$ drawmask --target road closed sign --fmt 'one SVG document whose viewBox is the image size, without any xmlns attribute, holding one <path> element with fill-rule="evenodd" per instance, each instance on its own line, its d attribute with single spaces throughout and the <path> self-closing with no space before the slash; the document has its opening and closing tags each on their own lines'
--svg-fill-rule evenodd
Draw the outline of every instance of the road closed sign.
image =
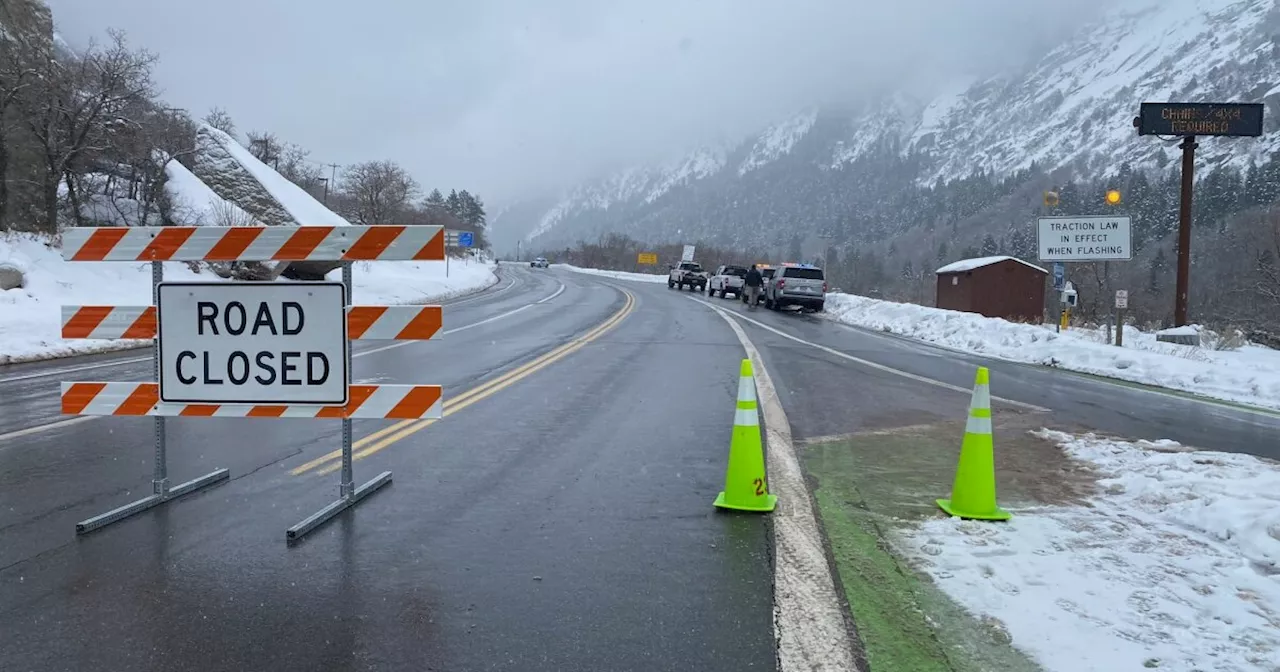
<svg viewBox="0 0 1280 672">
<path fill-rule="evenodd" d="M 158 285 L 157 310 L 160 370 L 160 401 L 170 403 L 285 405 L 305 404 L 346 405 L 349 381 L 344 286 L 340 283 L 318 282 L 221 282 L 213 283 L 162 283 Z"/>
</svg>

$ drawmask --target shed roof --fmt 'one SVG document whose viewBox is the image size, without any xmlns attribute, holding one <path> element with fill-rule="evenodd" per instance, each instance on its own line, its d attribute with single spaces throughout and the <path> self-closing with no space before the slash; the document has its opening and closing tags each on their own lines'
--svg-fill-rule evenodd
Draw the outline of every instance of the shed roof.
<svg viewBox="0 0 1280 672">
<path fill-rule="evenodd" d="M 949 264 L 937 269 L 936 274 L 942 274 L 964 272 L 987 266 L 1009 260 L 1022 264 L 1043 273 L 1048 274 L 1047 270 L 1011 256 L 991 256 L 985 257 L 961 260 Z"/>
</svg>

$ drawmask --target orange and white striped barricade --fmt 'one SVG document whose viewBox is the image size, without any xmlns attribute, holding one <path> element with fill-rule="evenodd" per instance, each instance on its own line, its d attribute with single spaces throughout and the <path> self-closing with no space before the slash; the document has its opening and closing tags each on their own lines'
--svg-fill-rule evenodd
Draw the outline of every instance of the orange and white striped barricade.
<svg viewBox="0 0 1280 672">
<path fill-rule="evenodd" d="M 286 531 L 286 540 L 296 540 L 391 481 L 390 471 L 356 487 L 352 465 L 352 418 L 407 419 L 442 418 L 443 389 L 436 385 L 351 385 L 351 340 L 430 340 L 441 335 L 442 309 L 439 305 L 391 306 L 352 306 L 352 261 L 444 261 L 446 236 L 440 226 L 311 226 L 303 227 L 76 227 L 63 233 L 63 257 L 70 261 L 151 262 L 153 283 L 152 306 L 62 306 L 62 337 L 71 339 L 151 339 L 154 344 L 154 382 L 63 382 L 61 397 L 63 414 L 95 416 L 154 416 L 156 436 L 152 495 L 76 524 L 80 535 L 229 478 L 227 468 L 169 487 L 165 422 L 168 417 L 325 418 L 342 420 L 342 469 L 338 499 Z M 165 261 L 342 261 L 342 282 L 163 282 Z"/>
</svg>

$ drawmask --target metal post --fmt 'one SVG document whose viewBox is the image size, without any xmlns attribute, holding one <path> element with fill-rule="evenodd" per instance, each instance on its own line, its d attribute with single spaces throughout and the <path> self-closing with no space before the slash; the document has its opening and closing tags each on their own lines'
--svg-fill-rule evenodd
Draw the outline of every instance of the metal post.
<svg viewBox="0 0 1280 672">
<path fill-rule="evenodd" d="M 1179 147 L 1183 150 L 1181 172 L 1181 187 L 1179 216 L 1178 257 L 1174 321 L 1176 326 L 1185 326 L 1188 322 L 1188 306 L 1193 190 L 1194 162 L 1195 151 L 1197 144 L 1194 136 L 1186 136 Z"/>
<path fill-rule="evenodd" d="M 154 420 L 155 445 L 154 450 L 153 483 L 153 493 L 163 498 L 167 496 L 169 489 L 167 471 L 166 418 L 158 415 Z M 152 269 L 153 297 L 152 304 L 159 306 L 159 286 L 164 276 L 163 262 L 154 260 L 151 264 Z M 161 366 L 158 335 L 153 341 L 153 378 L 159 384 Z"/>
<path fill-rule="evenodd" d="M 353 468 L 353 443 L 352 420 L 344 417 L 342 429 L 342 455 L 340 493 L 339 498 L 305 519 L 286 530 L 286 544 L 292 544 L 301 540 L 304 536 L 391 482 L 393 474 L 389 471 L 384 471 L 369 481 L 357 487 L 354 483 Z M 342 279 L 345 289 L 347 307 L 352 305 L 353 288 L 352 269 L 352 262 L 344 262 L 342 268 Z M 348 371 L 352 370 L 351 350 L 348 344 L 345 357 Z"/>
<path fill-rule="evenodd" d="M 229 469 L 221 468 L 170 488 L 167 471 L 166 418 L 157 415 L 154 419 L 154 435 L 153 494 L 149 496 L 80 522 L 76 524 L 76 534 L 81 535 L 125 519 L 161 504 L 215 484 L 229 480 Z M 163 279 L 164 272 L 162 261 L 152 261 L 153 305 L 159 307 L 159 286 Z M 153 341 L 153 373 L 156 383 L 160 381 L 160 369 L 159 334 Z"/>
<path fill-rule="evenodd" d="M 340 496 L 345 499 L 351 497 L 355 490 L 352 464 L 353 452 L 352 421 L 345 417 L 342 421 L 342 461 L 340 491 Z M 352 262 L 343 262 L 342 271 L 342 280 L 345 289 L 347 306 L 353 305 L 353 291 Z M 347 372 L 352 370 L 352 363 L 351 350 L 348 343 L 345 356 Z"/>
<path fill-rule="evenodd" d="M 1109 261 L 1104 261 L 1103 295 L 1102 299 L 1106 308 L 1107 313 L 1106 328 L 1106 340 L 1107 344 L 1111 344 L 1112 340 L 1112 325 L 1114 301 L 1111 293 L 1109 281 Z"/>
</svg>

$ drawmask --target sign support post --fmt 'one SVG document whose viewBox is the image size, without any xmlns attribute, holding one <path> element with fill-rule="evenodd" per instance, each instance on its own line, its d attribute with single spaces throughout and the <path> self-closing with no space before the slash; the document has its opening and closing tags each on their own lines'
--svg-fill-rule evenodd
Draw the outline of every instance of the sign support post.
<svg viewBox="0 0 1280 672">
<path fill-rule="evenodd" d="M 355 491 L 353 469 L 353 443 L 352 420 L 348 418 L 342 418 L 342 473 L 340 487 L 340 496 L 345 499 L 353 495 Z M 344 262 L 342 266 L 342 280 L 347 299 L 347 305 L 354 305 L 352 267 L 352 262 Z M 352 359 L 351 350 L 348 346 L 345 356 L 347 371 L 352 370 Z"/>
<path fill-rule="evenodd" d="M 1177 273 L 1174 316 L 1175 326 L 1186 326 L 1188 320 L 1192 201 L 1195 150 L 1198 146 L 1196 136 L 1231 137 L 1257 137 L 1263 135 L 1264 103 L 1144 103 L 1140 107 L 1139 115 L 1132 120 L 1140 136 L 1148 135 L 1181 137 L 1182 161 L 1179 219 Z"/>
<path fill-rule="evenodd" d="M 1175 307 L 1175 326 L 1185 326 L 1188 320 L 1191 230 L 1195 151 L 1198 145 L 1194 136 L 1186 136 L 1180 146 L 1182 152 L 1177 271 Z"/>
<path fill-rule="evenodd" d="M 82 521 L 76 524 L 76 535 L 82 535 L 140 513 L 172 499 L 178 498 L 229 479 L 229 469 L 219 468 L 207 474 L 170 488 L 167 469 L 166 417 L 157 415 L 154 419 L 154 454 L 152 488 L 152 495 Z M 153 305 L 158 305 L 160 284 L 164 277 L 163 261 L 151 261 Z M 160 380 L 161 361 L 158 336 L 153 341 L 153 374 L 157 385 Z"/>
</svg>

